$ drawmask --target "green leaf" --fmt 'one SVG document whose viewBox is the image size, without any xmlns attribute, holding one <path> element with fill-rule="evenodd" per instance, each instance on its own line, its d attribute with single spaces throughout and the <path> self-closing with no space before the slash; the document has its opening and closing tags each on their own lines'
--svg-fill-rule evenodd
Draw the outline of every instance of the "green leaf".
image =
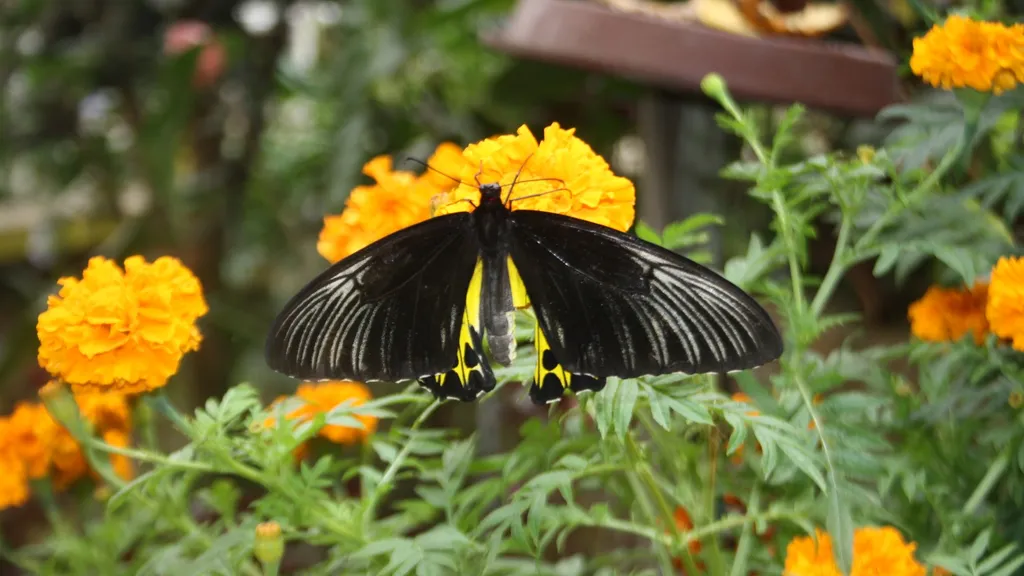
<svg viewBox="0 0 1024 576">
<path fill-rule="evenodd" d="M 748 431 L 745 424 L 738 414 L 727 412 L 723 414 L 727 423 L 733 428 L 726 449 L 726 455 L 734 455 L 738 449 L 745 443 Z"/>
<path fill-rule="evenodd" d="M 608 378 L 605 388 L 595 396 L 596 411 L 595 418 L 598 429 L 602 439 L 606 438 L 609 431 L 613 425 L 616 399 L 620 382 L 619 378 Z"/>
<path fill-rule="evenodd" d="M 900 246 L 895 244 L 884 246 L 879 254 L 877 261 L 873 269 L 873 275 L 877 277 L 886 274 L 895 265 L 900 253 Z"/>
<path fill-rule="evenodd" d="M 829 486 L 828 495 L 828 515 L 826 525 L 833 542 L 833 554 L 837 565 L 844 575 L 850 575 L 852 570 L 853 556 L 853 521 L 845 501 L 841 496 L 838 486 L 834 483 Z"/>
<path fill-rule="evenodd" d="M 715 225 L 723 225 L 724 221 L 720 216 L 713 214 L 701 213 L 692 216 L 682 221 L 669 224 L 664 230 L 662 235 L 664 246 L 671 250 L 707 243 L 707 233 L 700 230 L 704 228 Z"/>
<path fill-rule="evenodd" d="M 970 557 L 973 562 L 977 562 L 982 558 L 988 547 L 991 537 L 991 529 L 987 529 L 982 531 L 972 544 L 970 550 Z"/>
<path fill-rule="evenodd" d="M 996 552 L 989 556 L 982 562 L 978 564 L 977 572 L 981 574 L 988 574 L 993 572 L 1003 565 L 1006 560 L 1018 550 L 1015 544 L 1008 544 Z M 1015 560 L 1024 562 L 1024 557 L 1018 556 Z"/>
<path fill-rule="evenodd" d="M 743 371 L 731 375 L 743 393 L 747 394 L 758 411 L 764 414 L 776 416 L 782 414 L 782 410 L 769 389 L 765 386 L 749 371 Z"/>
<path fill-rule="evenodd" d="M 634 227 L 634 231 L 637 237 L 648 242 L 661 246 L 662 244 L 662 239 L 648 224 L 638 220 Z"/>
<path fill-rule="evenodd" d="M 639 392 L 639 387 L 636 379 L 631 378 L 621 380 L 618 389 L 618 394 L 616 395 L 615 416 L 615 427 L 619 438 L 623 439 L 628 431 L 633 417 L 633 412 Z"/>
<path fill-rule="evenodd" d="M 653 419 L 666 430 L 670 430 L 669 417 L 670 419 L 670 412 L 660 393 L 648 384 L 641 382 L 641 386 L 648 400 Z M 1022 466 L 1024 466 L 1024 447 L 1022 447 L 1022 454 L 1021 458 Z"/>
<path fill-rule="evenodd" d="M 713 422 L 710 413 L 704 405 L 694 402 L 688 399 L 680 399 L 664 396 L 665 401 L 671 409 L 679 414 L 689 421 L 712 426 Z"/>
</svg>

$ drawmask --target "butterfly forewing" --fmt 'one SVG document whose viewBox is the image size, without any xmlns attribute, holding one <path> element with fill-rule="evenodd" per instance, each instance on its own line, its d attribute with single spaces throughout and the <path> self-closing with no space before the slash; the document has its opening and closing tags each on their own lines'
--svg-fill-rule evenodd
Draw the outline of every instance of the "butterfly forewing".
<svg viewBox="0 0 1024 576">
<path fill-rule="evenodd" d="M 479 257 L 479 248 L 470 213 L 460 213 L 434 218 L 388 236 L 332 266 L 291 300 L 276 320 L 267 339 L 266 356 L 271 369 L 305 380 L 345 379 L 394 381 L 443 374 L 461 362 L 460 343 L 468 291 Z"/>
<path fill-rule="evenodd" d="M 698 373 L 733 371 L 759 366 L 777 358 L 782 352 L 781 336 L 765 310 L 750 296 L 710 270 L 668 250 L 608 228 L 577 219 L 545 212 L 518 210 L 510 218 L 510 254 L 535 311 L 541 331 L 561 370 L 602 379 L 608 376 L 628 377 L 675 372 Z"/>
</svg>

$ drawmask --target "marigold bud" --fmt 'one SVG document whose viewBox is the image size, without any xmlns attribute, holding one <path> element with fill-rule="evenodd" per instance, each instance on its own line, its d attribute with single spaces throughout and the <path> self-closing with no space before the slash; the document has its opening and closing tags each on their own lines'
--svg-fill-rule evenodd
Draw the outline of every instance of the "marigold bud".
<svg viewBox="0 0 1024 576">
<path fill-rule="evenodd" d="M 255 540 L 253 550 L 254 555 L 263 565 L 279 563 L 281 559 L 284 551 L 284 541 L 281 535 L 281 527 L 276 521 L 269 521 L 257 525 L 255 529 Z"/>
<path fill-rule="evenodd" d="M 721 100 L 725 95 L 726 89 L 726 85 L 722 76 L 716 73 L 710 73 L 703 78 L 700 85 L 703 92 L 710 97 L 716 100 Z"/>
</svg>

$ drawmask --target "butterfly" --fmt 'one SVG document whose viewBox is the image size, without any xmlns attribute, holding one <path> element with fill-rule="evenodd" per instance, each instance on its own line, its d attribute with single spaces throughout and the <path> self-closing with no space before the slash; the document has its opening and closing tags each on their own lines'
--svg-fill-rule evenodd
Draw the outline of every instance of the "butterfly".
<svg viewBox="0 0 1024 576">
<path fill-rule="evenodd" d="M 556 401 L 567 392 L 600 391 L 608 378 L 673 373 L 727 372 L 757 367 L 781 356 L 783 339 L 767 312 L 749 295 L 713 271 L 665 248 L 595 223 L 546 211 L 512 210 L 512 187 L 503 201 L 499 183 L 478 184 L 480 198 L 471 211 L 436 216 L 385 237 L 332 265 L 291 299 L 273 323 L 266 342 L 265 359 L 274 370 L 304 380 L 417 381 L 440 399 L 474 400 L 497 385 L 490 361 L 508 366 L 516 356 L 515 310 L 532 306 L 536 319 L 534 334 L 536 361 L 529 397 L 538 404 Z"/>
</svg>

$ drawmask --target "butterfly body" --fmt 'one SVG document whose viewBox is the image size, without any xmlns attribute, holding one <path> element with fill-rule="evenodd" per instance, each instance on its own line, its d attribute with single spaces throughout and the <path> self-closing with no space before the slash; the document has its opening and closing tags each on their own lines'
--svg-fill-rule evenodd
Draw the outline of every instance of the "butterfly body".
<svg viewBox="0 0 1024 576">
<path fill-rule="evenodd" d="M 755 367 L 777 358 L 783 349 L 780 335 L 766 312 L 753 299 L 715 273 L 675 253 L 604 226 L 554 213 L 510 208 L 515 199 L 503 200 L 499 184 L 480 185 L 480 200 L 473 210 L 435 217 L 384 238 L 333 265 L 292 299 L 277 319 L 268 337 L 266 355 L 271 368 L 301 379 L 416 380 L 439 398 L 474 399 L 496 386 L 489 359 L 507 366 L 516 356 L 514 310 L 531 305 L 537 318 L 534 343 L 537 356 L 530 396 L 537 403 L 555 401 L 568 391 L 600 390 L 609 376 L 627 377 L 674 372 L 721 372 Z"/>
</svg>

